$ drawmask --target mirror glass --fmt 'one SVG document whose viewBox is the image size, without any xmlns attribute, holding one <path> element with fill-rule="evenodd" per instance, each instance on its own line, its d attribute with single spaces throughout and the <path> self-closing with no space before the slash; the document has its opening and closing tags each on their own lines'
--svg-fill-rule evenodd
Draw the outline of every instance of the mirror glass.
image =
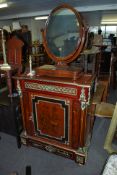
<svg viewBox="0 0 117 175">
<path fill-rule="evenodd" d="M 75 14 L 72 10 L 64 8 L 63 8 L 53 12 L 48 21 L 46 35 L 47 44 L 50 51 L 53 54 L 57 57 L 63 58 L 66 57 L 74 52 L 77 48 L 80 41 L 80 25 L 77 18 Z"/>
</svg>

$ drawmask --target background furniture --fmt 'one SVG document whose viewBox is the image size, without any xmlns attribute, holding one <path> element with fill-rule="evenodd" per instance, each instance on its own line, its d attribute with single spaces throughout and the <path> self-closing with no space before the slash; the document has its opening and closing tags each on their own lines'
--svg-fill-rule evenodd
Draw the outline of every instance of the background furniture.
<svg viewBox="0 0 117 175">
<path fill-rule="evenodd" d="M 97 74 L 98 73 L 99 61 L 99 51 L 94 49 L 90 49 L 88 50 L 89 49 L 85 50 L 81 53 L 81 59 L 83 59 L 83 65 L 85 74 L 86 73 Z"/>
<path fill-rule="evenodd" d="M 113 89 L 117 88 L 116 87 L 116 85 L 117 79 L 116 81 L 117 75 L 116 77 L 117 67 L 117 48 L 115 47 L 116 48 L 112 48 L 111 53 L 111 76 L 110 80 L 112 84 Z"/>
<path fill-rule="evenodd" d="M 47 55 L 47 54 L 44 48 L 43 44 L 41 44 L 38 42 L 34 42 L 30 50 L 31 50 L 31 54 L 32 58 L 33 67 L 36 67 L 41 66 L 45 64 L 51 64 L 52 61 L 51 60 Z"/>
<path fill-rule="evenodd" d="M 107 152 L 111 154 L 117 152 L 117 150 L 116 150 L 112 147 L 112 143 L 114 136 L 115 134 L 116 136 L 117 126 L 117 102 L 116 105 L 115 105 L 108 103 L 102 102 L 98 104 L 97 104 L 95 109 L 95 113 L 94 116 L 97 117 L 103 118 L 107 118 L 111 119 L 110 125 L 108 131 L 105 141 L 104 145 L 104 149 L 108 151 Z"/>
<path fill-rule="evenodd" d="M 6 76 L 8 88 L 9 90 L 9 96 L 13 97 L 12 96 L 13 85 L 12 82 L 12 76 L 16 74 L 16 73 L 19 74 L 22 72 L 22 52 L 23 42 L 14 36 L 6 42 L 7 57 L 7 61 L 8 63 L 11 67 L 11 69 L 9 70 L 2 70 L 2 72 L 4 72 Z"/>
<path fill-rule="evenodd" d="M 106 149 L 110 154 L 117 153 L 117 149 L 115 150 L 112 145 L 112 143 L 115 133 L 116 135 L 117 129 L 117 103 L 116 103 L 114 111 L 112 117 L 108 132 L 106 137 L 104 145 L 104 149 Z"/>
<path fill-rule="evenodd" d="M 12 69 L 17 71 L 17 72 L 19 75 L 22 71 L 22 52 L 23 42 L 19 39 L 15 37 L 17 36 L 14 36 L 6 42 L 7 56 L 7 61 L 9 65 L 10 65 Z"/>
<path fill-rule="evenodd" d="M 14 136 L 16 137 L 18 149 L 19 148 L 21 147 L 20 134 L 23 128 L 22 123 L 21 109 L 20 104 L 19 97 L 14 97 L 12 101 L 11 103 L 11 101 L 8 97 L 8 91 L 4 91 L 4 93 L 3 91 L 1 96 L 0 94 L 0 131 Z"/>
<path fill-rule="evenodd" d="M 24 44 L 22 48 L 22 58 L 24 63 L 26 63 L 28 59 L 30 54 L 31 54 L 30 49 L 31 44 L 32 46 L 32 35 L 30 30 L 29 32 L 28 25 L 22 25 L 21 27 L 21 31 L 19 35 L 19 39 L 21 39 L 22 40 Z"/>
</svg>

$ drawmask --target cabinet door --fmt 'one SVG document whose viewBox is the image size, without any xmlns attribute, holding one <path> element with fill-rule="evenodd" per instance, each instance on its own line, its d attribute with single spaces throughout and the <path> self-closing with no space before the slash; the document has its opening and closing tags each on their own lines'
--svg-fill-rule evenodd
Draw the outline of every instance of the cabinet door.
<svg viewBox="0 0 117 175">
<path fill-rule="evenodd" d="M 55 97 L 39 94 L 31 94 L 31 92 L 29 96 L 30 106 L 30 112 L 32 115 L 32 120 L 31 122 L 30 117 L 29 118 L 30 121 L 29 124 L 33 122 L 33 132 L 30 133 L 33 134 L 39 137 L 40 138 L 44 138 L 55 141 L 56 143 L 56 141 L 63 144 L 70 145 L 71 143 L 71 137 L 72 125 L 71 127 L 72 121 L 72 109 L 71 111 L 72 106 L 72 102 L 70 99 L 64 98 L 60 98 L 53 96 Z"/>
</svg>

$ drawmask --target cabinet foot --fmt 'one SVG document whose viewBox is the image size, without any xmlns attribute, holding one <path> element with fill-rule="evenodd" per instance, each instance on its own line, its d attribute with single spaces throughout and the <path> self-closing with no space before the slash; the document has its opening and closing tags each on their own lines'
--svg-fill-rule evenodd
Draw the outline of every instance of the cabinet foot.
<svg viewBox="0 0 117 175">
<path fill-rule="evenodd" d="M 85 164 L 87 159 L 88 147 L 82 147 L 81 149 L 81 147 L 77 150 L 76 155 L 76 160 L 75 158 L 76 163 L 80 164 L 81 165 Z"/>
</svg>

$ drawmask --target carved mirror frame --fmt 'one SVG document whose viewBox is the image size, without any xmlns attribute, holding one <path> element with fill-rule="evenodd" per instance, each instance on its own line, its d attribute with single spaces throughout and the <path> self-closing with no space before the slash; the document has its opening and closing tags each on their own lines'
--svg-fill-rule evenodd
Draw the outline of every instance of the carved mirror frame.
<svg viewBox="0 0 117 175">
<path fill-rule="evenodd" d="M 64 4 L 62 5 L 61 5 L 52 10 L 52 11 L 49 16 L 46 22 L 45 28 L 46 29 L 42 30 L 43 43 L 46 51 L 50 58 L 58 65 L 66 65 L 66 64 L 71 62 L 77 58 L 83 49 L 85 45 L 87 32 L 86 33 L 87 29 L 85 25 L 84 21 L 80 13 L 75 9 L 69 5 L 68 4 Z M 51 19 L 54 14 L 60 11 L 61 10 L 68 10 L 72 12 L 75 16 L 77 20 L 77 21 L 79 24 L 78 30 L 80 31 L 79 33 L 79 37 L 77 46 L 73 52 L 64 57 L 59 57 L 54 54 L 50 49 L 48 45 L 47 38 L 47 31 L 49 30 L 47 30 Z"/>
</svg>

